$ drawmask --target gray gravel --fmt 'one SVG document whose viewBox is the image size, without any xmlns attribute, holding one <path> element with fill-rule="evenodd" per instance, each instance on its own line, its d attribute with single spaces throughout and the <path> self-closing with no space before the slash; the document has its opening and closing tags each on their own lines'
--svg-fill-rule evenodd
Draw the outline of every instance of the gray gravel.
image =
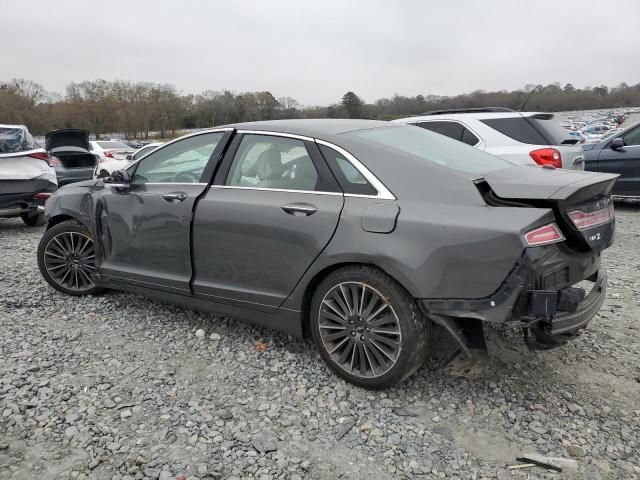
<svg viewBox="0 0 640 480">
<path fill-rule="evenodd" d="M 0 221 L 0 478 L 157 479 L 255 478 L 260 479 L 343 478 L 382 479 L 401 478 L 510 479 L 515 478 L 640 479 L 640 322 L 640 205 L 619 205 L 617 244 L 604 255 L 610 276 L 608 300 L 586 333 L 565 348 L 539 353 L 509 349 L 476 378 L 459 378 L 445 371 L 443 355 L 430 359 L 414 378 L 393 389 L 373 393 L 348 385 L 329 372 L 309 342 L 119 292 L 98 297 L 74 298 L 56 293 L 45 285 L 36 267 L 35 250 L 43 229 L 28 229 L 15 220 Z M 534 453 L 576 460 L 577 466 L 557 475 L 539 468 L 513 471 L 507 469 L 523 453 Z"/>
</svg>

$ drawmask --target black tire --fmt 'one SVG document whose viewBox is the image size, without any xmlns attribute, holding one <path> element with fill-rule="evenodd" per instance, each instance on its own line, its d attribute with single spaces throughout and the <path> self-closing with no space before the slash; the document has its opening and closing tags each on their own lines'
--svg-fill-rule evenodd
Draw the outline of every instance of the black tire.
<svg viewBox="0 0 640 480">
<path fill-rule="evenodd" d="M 103 169 L 101 169 L 98 175 L 98 178 L 104 178 L 110 176 L 109 172 Z"/>
<path fill-rule="evenodd" d="M 65 221 L 47 230 L 40 241 L 37 253 L 38 266 L 44 279 L 55 289 L 68 295 L 79 296 L 99 293 L 101 289 L 95 285 L 90 273 L 95 272 L 95 248 L 93 242 L 93 236 L 87 228 L 75 221 Z"/>
<path fill-rule="evenodd" d="M 28 226 L 42 226 L 45 222 L 44 218 L 44 214 L 40 213 L 33 214 L 29 213 L 23 213 L 20 215 L 23 222 Z"/>
<path fill-rule="evenodd" d="M 423 363 L 428 353 L 430 331 L 430 321 L 421 314 L 414 300 L 405 289 L 389 276 L 376 268 L 368 266 L 349 266 L 332 272 L 318 286 L 311 301 L 310 321 L 313 338 L 320 353 L 331 369 L 344 379 L 358 386 L 370 389 L 383 389 L 403 381 L 413 374 Z M 342 294 L 343 303 L 337 300 Z M 351 344 L 351 354 L 347 353 Z M 379 302 L 369 307 L 375 301 Z"/>
</svg>

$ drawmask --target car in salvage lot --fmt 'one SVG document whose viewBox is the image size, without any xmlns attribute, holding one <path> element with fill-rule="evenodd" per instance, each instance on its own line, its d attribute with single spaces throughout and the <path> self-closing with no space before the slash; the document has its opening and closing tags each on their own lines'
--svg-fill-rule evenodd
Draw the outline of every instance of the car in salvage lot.
<svg viewBox="0 0 640 480">
<path fill-rule="evenodd" d="M 46 151 L 38 146 L 26 127 L 22 125 L 0 125 L 0 218 L 20 217 L 27 226 L 35 226 L 43 224 L 44 201 L 58 188 L 55 169 L 50 162 L 50 158 Z"/>
<path fill-rule="evenodd" d="M 297 336 L 311 336 L 325 362 L 344 379 L 365 388 L 384 388 L 406 379 L 422 365 L 430 344 L 431 321 L 446 328 L 466 353 L 482 343 L 482 322 L 511 325 L 520 328 L 530 348 L 549 348 L 562 345 L 580 333 L 599 309 L 605 297 L 606 272 L 600 265 L 600 253 L 612 243 L 615 219 L 610 193 L 618 175 L 518 164 L 423 129 L 395 123 L 364 120 L 291 120 L 238 124 L 199 132 L 171 141 L 111 176 L 62 187 L 46 204 L 47 229 L 40 242 L 37 255 L 41 274 L 53 288 L 70 295 L 97 294 L 103 287 L 134 292 L 192 308 L 244 319 Z M 584 281 L 590 285 L 588 292 L 577 284 Z"/>
<path fill-rule="evenodd" d="M 636 123 L 603 139 L 599 143 L 583 144 L 585 163 L 585 168 L 591 171 L 621 174 L 615 185 L 612 192 L 614 196 L 621 198 L 640 198 L 640 123 Z"/>
<path fill-rule="evenodd" d="M 91 179 L 97 162 L 97 155 L 90 151 L 89 134 L 87 130 L 69 128 L 56 130 L 47 133 L 45 137 L 45 148 L 50 157 L 48 162 L 55 168 L 58 184 L 60 186 L 70 183 Z"/>
<path fill-rule="evenodd" d="M 93 178 L 102 178 L 111 175 L 114 171 L 127 168 L 131 162 L 135 161 L 164 144 L 161 142 L 153 142 L 143 146 L 134 152 L 126 155 L 124 159 L 120 159 L 104 160 L 95 167 Z"/>
<path fill-rule="evenodd" d="M 486 107 L 482 108 L 454 109 L 427 112 L 419 116 L 395 120 L 394 122 L 410 124 L 439 133 L 500 157 L 522 164 L 550 165 L 558 168 L 583 169 L 582 152 L 579 143 L 580 139 L 573 136 L 556 121 L 553 114 L 534 112 L 519 112 L 501 107 Z"/>
<path fill-rule="evenodd" d="M 98 159 L 98 164 L 108 161 L 115 160 L 125 160 L 127 155 L 135 153 L 135 149 L 120 141 L 114 140 L 93 140 L 89 142 L 90 146 L 90 151 L 97 155 Z"/>
</svg>

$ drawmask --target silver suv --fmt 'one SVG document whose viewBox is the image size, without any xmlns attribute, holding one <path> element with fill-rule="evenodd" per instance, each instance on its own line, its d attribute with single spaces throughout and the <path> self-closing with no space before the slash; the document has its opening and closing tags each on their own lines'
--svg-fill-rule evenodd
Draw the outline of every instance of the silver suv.
<svg viewBox="0 0 640 480">
<path fill-rule="evenodd" d="M 541 165 L 551 165 L 557 168 L 584 170 L 582 149 L 577 140 L 555 120 L 552 113 L 520 112 L 498 107 L 485 108 L 442 110 L 428 112 L 419 116 L 395 120 L 395 122 L 415 125 L 444 135 L 503 158 L 524 164 L 533 163 Z"/>
</svg>

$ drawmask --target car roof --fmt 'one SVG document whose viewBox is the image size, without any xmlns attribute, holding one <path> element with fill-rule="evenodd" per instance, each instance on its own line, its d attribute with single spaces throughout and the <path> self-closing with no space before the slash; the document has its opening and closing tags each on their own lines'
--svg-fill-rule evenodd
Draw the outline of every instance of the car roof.
<svg viewBox="0 0 640 480">
<path fill-rule="evenodd" d="M 536 115 L 552 115 L 552 114 L 540 112 L 528 112 L 510 111 L 508 112 L 480 112 L 458 113 L 431 115 L 422 115 L 404 118 L 395 121 L 399 122 L 422 121 L 455 120 L 462 120 L 472 118 L 480 120 L 484 119 L 505 118 L 515 118 L 523 116 L 528 117 Z"/>
<path fill-rule="evenodd" d="M 239 130 L 247 130 L 280 133 L 285 133 L 316 138 L 330 138 L 348 132 L 383 127 L 398 126 L 390 122 L 371 120 L 347 119 L 294 119 L 290 120 L 277 120 L 250 122 L 232 124 L 219 127 L 217 128 L 227 128 L 232 127 Z"/>
</svg>

